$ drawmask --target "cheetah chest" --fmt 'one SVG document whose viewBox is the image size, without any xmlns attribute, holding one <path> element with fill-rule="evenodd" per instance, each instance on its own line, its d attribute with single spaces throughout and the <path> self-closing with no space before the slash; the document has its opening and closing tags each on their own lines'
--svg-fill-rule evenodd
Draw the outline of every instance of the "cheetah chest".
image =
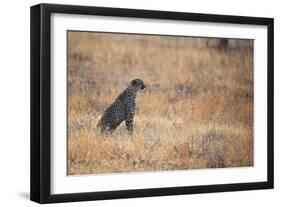
<svg viewBox="0 0 281 207">
<path fill-rule="evenodd" d="M 132 115 L 134 115 L 136 112 L 136 100 L 135 102 L 136 97 L 134 96 L 128 96 L 125 101 L 126 103 L 127 111 Z"/>
</svg>

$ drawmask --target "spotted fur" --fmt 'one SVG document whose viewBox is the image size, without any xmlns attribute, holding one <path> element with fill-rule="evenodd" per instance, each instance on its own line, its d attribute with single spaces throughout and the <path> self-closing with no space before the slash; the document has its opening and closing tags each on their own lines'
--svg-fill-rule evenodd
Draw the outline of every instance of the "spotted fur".
<svg viewBox="0 0 281 207">
<path fill-rule="evenodd" d="M 134 79 L 136 80 L 131 81 L 130 85 L 124 90 L 108 108 L 104 111 L 102 116 L 97 126 L 101 128 L 101 132 L 111 131 L 111 132 L 115 130 L 124 120 L 125 122 L 126 128 L 129 132 L 133 133 L 133 120 L 136 110 L 136 100 L 137 92 L 143 89 L 147 86 L 145 86 L 143 81 L 139 79 Z"/>
</svg>

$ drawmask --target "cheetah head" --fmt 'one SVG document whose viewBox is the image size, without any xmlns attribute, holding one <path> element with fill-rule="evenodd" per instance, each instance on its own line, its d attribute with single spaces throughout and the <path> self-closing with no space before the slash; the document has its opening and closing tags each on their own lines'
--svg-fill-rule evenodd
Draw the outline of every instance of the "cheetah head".
<svg viewBox="0 0 281 207">
<path fill-rule="evenodd" d="M 141 79 L 135 79 L 131 81 L 131 87 L 132 85 L 135 89 L 140 90 L 147 88 L 146 87 L 144 83 Z"/>
</svg>

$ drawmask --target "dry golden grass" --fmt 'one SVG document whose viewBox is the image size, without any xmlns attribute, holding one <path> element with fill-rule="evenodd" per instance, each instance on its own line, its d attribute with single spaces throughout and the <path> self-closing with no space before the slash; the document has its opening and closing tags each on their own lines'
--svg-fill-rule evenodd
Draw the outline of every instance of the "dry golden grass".
<svg viewBox="0 0 281 207">
<path fill-rule="evenodd" d="M 68 175 L 104 173 L 175 170 L 202 168 L 253 166 L 253 40 L 229 40 L 229 50 L 218 49 L 216 39 L 209 39 L 197 38 L 131 35 L 77 32 L 68 32 L 68 39 Z M 148 87 L 138 94 L 134 133 L 131 137 L 126 131 L 124 124 L 120 125 L 113 135 L 107 136 L 102 136 L 96 126 L 99 117 L 103 111 L 127 86 L 131 80 L 137 78 L 142 78 Z"/>
</svg>

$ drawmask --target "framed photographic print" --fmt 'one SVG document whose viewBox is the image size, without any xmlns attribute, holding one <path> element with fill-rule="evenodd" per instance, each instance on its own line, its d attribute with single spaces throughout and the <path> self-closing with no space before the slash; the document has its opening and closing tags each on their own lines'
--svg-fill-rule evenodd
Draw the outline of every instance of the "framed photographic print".
<svg viewBox="0 0 281 207">
<path fill-rule="evenodd" d="M 31 200 L 41 203 L 63 202 L 201 193 L 273 188 L 273 19 L 269 18 L 201 14 L 145 10 L 46 4 L 31 6 Z"/>
</svg>

